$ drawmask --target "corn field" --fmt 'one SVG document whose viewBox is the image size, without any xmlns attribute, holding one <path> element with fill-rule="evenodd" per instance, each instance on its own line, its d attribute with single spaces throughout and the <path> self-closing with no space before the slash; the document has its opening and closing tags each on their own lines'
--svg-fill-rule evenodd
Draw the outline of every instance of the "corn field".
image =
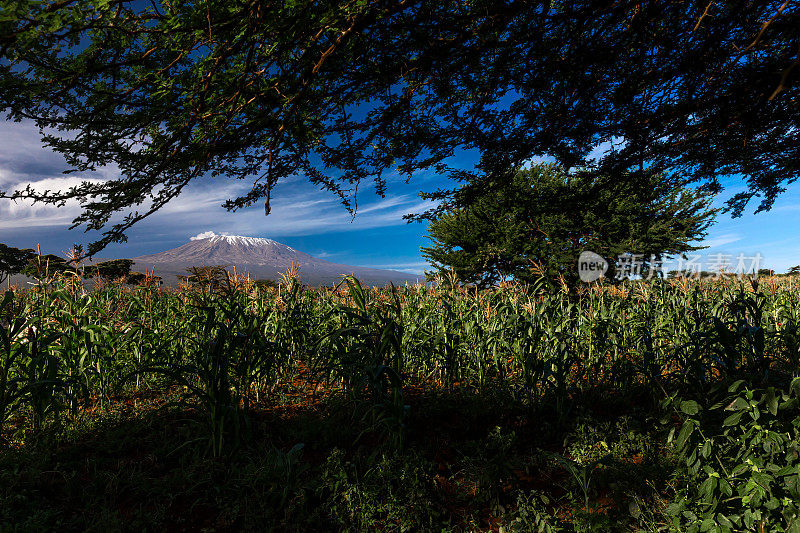
<svg viewBox="0 0 800 533">
<path fill-rule="evenodd" d="M 480 292 L 444 283 L 434 287 L 365 288 L 351 278 L 334 288 L 310 290 L 289 276 L 276 288 L 259 289 L 245 278 L 230 277 L 222 286 L 203 285 L 172 290 L 149 286 L 127 289 L 113 283 L 89 292 L 71 280 L 56 280 L 21 291 L 8 290 L 0 303 L 0 428 L 28 426 L 33 435 L 45 426 L 66 424 L 90 405 L 129 390 L 177 385 L 209 415 L 211 449 L 221 453 L 228 427 L 285 381 L 300 379 L 346 394 L 357 394 L 366 388 L 379 396 L 389 391 L 399 403 L 404 383 L 421 382 L 476 389 L 501 386 L 529 405 L 550 401 L 559 412 L 568 410 L 570 397 L 576 390 L 597 389 L 650 394 L 654 403 L 677 391 L 701 390 L 717 380 L 743 376 L 796 375 L 800 361 L 800 283 L 792 278 L 755 281 L 671 281 L 633 282 L 620 286 L 596 286 L 575 292 L 509 284 L 494 290 Z M 393 416 L 402 417 L 402 405 L 395 405 Z"/>
<path fill-rule="evenodd" d="M 288 271 L 277 286 L 265 287 L 235 272 L 219 280 L 199 279 L 175 289 L 161 287 L 149 277 L 138 287 L 103 281 L 88 291 L 77 277 L 55 275 L 22 289 L 8 289 L 0 299 L 0 462 L 0 527 L 49 528 L 63 516 L 69 529 L 116 529 L 129 520 L 128 491 L 153 501 L 151 485 L 161 486 L 164 510 L 140 509 L 141 529 L 302 530 L 488 530 L 521 531 L 800 531 L 800 288 L 798 277 L 635 281 L 576 287 L 506 283 L 483 292 L 443 279 L 433 286 L 366 287 L 349 277 L 336 286 L 312 289 L 299 282 L 297 269 Z M 38 495 L 52 492 L 56 471 L 62 496 L 88 490 L 85 503 L 56 508 Z M 142 429 L 108 430 L 109 420 L 130 425 L 147 396 L 160 401 Z M 215 522 L 180 507 L 189 495 L 215 508 Z M 104 459 L 108 453 L 137 456 L 133 438 L 145 439 L 152 452 L 140 461 Z M 77 445 L 89 438 L 89 456 L 75 464 L 58 449 Z M 313 423 L 296 410 L 277 422 L 269 409 L 296 404 L 308 407 Z M 110 430 L 112 452 L 94 451 Z M 612 405 L 610 415 L 586 415 L 602 404 Z M 628 476 L 633 492 L 620 492 L 620 476 Z M 100 506 L 100 514 L 86 515 L 79 505 Z M 227 500 L 207 487 L 224 484 Z M 618 433 L 635 419 L 640 429 Z M 165 468 L 187 477 L 162 477 Z M 614 490 L 619 501 L 605 505 Z"/>
</svg>

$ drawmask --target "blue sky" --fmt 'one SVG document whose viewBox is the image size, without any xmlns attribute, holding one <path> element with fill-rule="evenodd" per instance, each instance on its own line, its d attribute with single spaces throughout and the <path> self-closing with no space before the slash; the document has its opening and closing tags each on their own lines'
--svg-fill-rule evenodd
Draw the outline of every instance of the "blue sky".
<svg viewBox="0 0 800 533">
<path fill-rule="evenodd" d="M 197 183 L 165 209 L 136 226 L 129 234 L 129 243 L 107 247 L 103 257 L 129 257 L 158 252 L 184 244 L 192 237 L 207 231 L 274 239 L 315 256 L 339 263 L 384 268 L 420 273 L 427 268 L 419 249 L 428 242 L 425 224 L 409 224 L 401 219 L 404 214 L 423 211 L 429 204 L 418 197 L 420 190 L 432 190 L 446 183 L 434 174 L 419 174 L 408 185 L 400 179 L 390 180 L 387 196 L 381 199 L 366 187 L 358 195 L 359 212 L 354 220 L 332 194 L 317 190 L 298 176 L 283 182 L 276 188 L 270 216 L 265 217 L 261 205 L 232 214 L 219 207 L 224 200 L 247 190 L 246 182 L 220 179 Z M 704 243 L 711 247 L 701 252 L 703 263 L 709 255 L 721 253 L 732 255 L 734 264 L 739 253 L 749 257 L 759 253 L 763 258 L 762 266 L 781 272 L 800 262 L 800 183 L 789 186 L 770 212 L 753 215 L 752 210 L 737 220 L 721 213 Z M 115 168 L 106 168 L 91 175 L 63 176 L 64 161 L 60 156 L 42 147 L 37 129 L 30 123 L 0 122 L 0 191 L 30 184 L 42 189 L 58 189 L 77 183 L 85 178 L 106 179 L 114 175 Z M 59 208 L 0 200 L 0 242 L 19 247 L 34 247 L 39 243 L 43 253 L 59 253 L 76 243 L 89 243 L 93 237 L 80 229 L 67 230 L 71 220 L 79 211 L 76 205 Z M 717 199 L 718 205 L 742 188 L 741 180 L 731 179 Z"/>
</svg>

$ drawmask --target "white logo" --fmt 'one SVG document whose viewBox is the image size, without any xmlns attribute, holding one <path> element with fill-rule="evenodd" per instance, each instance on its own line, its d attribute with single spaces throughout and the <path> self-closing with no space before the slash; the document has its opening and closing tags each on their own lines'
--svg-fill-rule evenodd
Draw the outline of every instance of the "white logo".
<svg viewBox="0 0 800 533">
<path fill-rule="evenodd" d="M 583 251 L 580 255 L 578 261 L 578 271 L 580 279 L 585 282 L 590 282 L 595 281 L 604 276 L 605 273 L 608 269 L 608 263 L 602 256 L 590 251 Z"/>
</svg>

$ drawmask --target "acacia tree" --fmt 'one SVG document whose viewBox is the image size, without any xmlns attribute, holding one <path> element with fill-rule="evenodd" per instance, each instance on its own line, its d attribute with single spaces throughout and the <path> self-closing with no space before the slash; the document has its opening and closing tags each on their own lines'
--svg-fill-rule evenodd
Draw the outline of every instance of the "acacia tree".
<svg viewBox="0 0 800 533">
<path fill-rule="evenodd" d="M 35 255 L 33 249 L 20 249 L 8 246 L 4 244 L 0 243 L 0 284 L 4 283 L 10 276 L 21 272 L 28 263 Z"/>
<path fill-rule="evenodd" d="M 102 279 L 112 280 L 122 278 L 128 278 L 131 273 L 131 268 L 134 262 L 132 259 L 115 259 L 100 262 L 83 268 L 83 276 L 86 278 L 92 278 L 95 276 Z"/>
<path fill-rule="evenodd" d="M 551 2 L 519 0 L 389 0 L 264 2 L 259 0 L 155 1 L 111 0 L 0 0 L 0 106 L 15 120 L 32 119 L 45 130 L 45 143 L 64 154 L 72 170 L 82 173 L 113 162 L 120 168 L 119 178 L 85 183 L 66 191 L 6 190 L 0 197 L 26 198 L 60 205 L 71 198 L 82 203 L 84 212 L 73 221 L 90 229 L 106 229 L 101 240 L 88 248 L 91 255 L 110 242 L 123 240 L 127 228 L 167 204 L 197 177 L 222 175 L 248 180 L 250 190 L 224 204 L 234 210 L 263 200 L 269 214 L 272 188 L 283 177 L 299 174 L 339 195 L 348 207 L 359 182 L 372 180 L 379 195 L 385 193 L 385 173 L 396 170 L 408 176 L 425 167 L 468 180 L 478 194 L 487 180 L 510 179 L 506 171 L 538 155 L 550 155 L 569 168 L 582 166 L 588 153 L 601 141 L 623 141 L 600 161 L 603 171 L 618 174 L 644 163 L 669 175 L 687 176 L 719 188 L 718 176 L 741 174 L 748 182 L 747 190 L 732 197 L 728 206 L 738 215 L 753 196 L 763 196 L 759 209 L 768 209 L 783 187 L 800 176 L 800 103 L 797 80 L 800 75 L 800 4 L 790 1 Z M 476 149 L 482 160 L 475 174 L 447 166 L 456 149 Z M 445 208 L 453 204 L 453 189 L 435 192 Z M 109 225 L 112 215 L 126 214 Z"/>
<path fill-rule="evenodd" d="M 67 273 L 74 274 L 78 274 L 78 269 L 69 263 L 69 261 L 59 256 L 53 254 L 39 255 L 34 254 L 20 272 L 24 275 L 31 277 L 38 278 L 44 276 L 51 276 L 57 273 L 65 274 Z"/>
<path fill-rule="evenodd" d="M 202 266 L 193 266 L 186 269 L 187 275 L 177 275 L 178 280 L 193 285 L 215 289 L 222 287 L 224 280 L 227 279 L 226 265 L 204 265 Z"/>
<path fill-rule="evenodd" d="M 429 234 L 432 245 L 421 250 L 439 271 L 454 270 L 462 280 L 482 287 L 493 284 L 505 277 L 529 281 L 541 276 L 532 267 L 542 267 L 548 277 L 563 276 L 569 283 L 577 280 L 577 260 L 582 251 L 589 250 L 601 255 L 611 266 L 621 253 L 643 254 L 647 267 L 651 255 L 660 260 L 666 254 L 679 254 L 700 249 L 691 242 L 703 238 L 717 211 L 710 207 L 711 195 L 708 191 L 684 187 L 646 169 L 619 177 L 602 176 L 590 171 L 568 172 L 560 165 L 550 164 L 515 170 L 512 178 L 474 199 L 470 207 L 453 209 L 442 213 L 430 223 Z"/>
</svg>

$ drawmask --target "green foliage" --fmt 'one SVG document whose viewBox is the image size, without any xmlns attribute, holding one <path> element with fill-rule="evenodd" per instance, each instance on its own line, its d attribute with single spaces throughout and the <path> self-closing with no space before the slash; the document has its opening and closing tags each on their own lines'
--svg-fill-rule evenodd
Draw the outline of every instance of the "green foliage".
<svg viewBox="0 0 800 533">
<path fill-rule="evenodd" d="M 800 531 L 800 410 L 798 402 L 800 378 L 796 378 L 787 388 L 753 389 L 740 380 L 730 385 L 714 404 L 703 410 L 696 401 L 671 400 L 685 419 L 674 441 L 685 462 L 686 480 L 677 500 L 669 508 L 675 527 L 688 532 L 707 531 L 723 532 L 740 531 Z"/>
<path fill-rule="evenodd" d="M 19 272 L 27 276 L 39 279 L 51 277 L 57 274 L 69 274 L 67 273 L 77 274 L 77 269 L 73 266 L 65 259 L 52 254 L 37 255 L 29 259 L 27 265 Z"/>
<path fill-rule="evenodd" d="M 49 313 L 35 307 L 33 302 L 23 302 L 20 314 L 0 326 L 0 339 L 3 345 L 2 362 L 2 375 L 0 379 L 0 429 L 8 416 L 21 407 L 26 406 L 30 408 L 33 431 L 38 434 L 49 421 L 60 426 L 62 413 L 68 410 L 71 415 L 75 416 L 79 402 L 87 400 L 90 384 L 97 383 L 89 377 L 93 370 L 88 365 L 90 355 L 95 355 L 98 370 L 103 359 L 103 349 L 109 345 L 105 342 L 116 340 L 113 335 L 104 335 L 104 327 L 81 320 L 74 320 L 73 312 L 79 309 L 85 313 L 89 308 L 94 312 L 92 299 L 88 297 L 76 299 L 62 289 L 53 293 L 53 298 L 58 298 L 67 304 L 68 309 Z M 7 291 L 0 307 L 0 314 L 10 308 L 14 309 L 16 296 L 12 291 Z"/>
<path fill-rule="evenodd" d="M 0 463 L 0 524 L 39 524 L 51 517 L 57 498 L 42 499 L 41 494 L 91 494 L 103 501 L 109 525 L 121 523 L 117 514 L 129 491 L 148 503 L 133 511 L 146 529 L 165 529 L 182 501 L 202 501 L 243 529 L 377 529 L 478 529 L 488 524 L 538 531 L 647 530 L 757 530 L 794 531 L 800 449 L 797 376 L 800 372 L 800 293 L 796 278 L 773 279 L 770 285 L 729 280 L 664 280 L 601 284 L 567 292 L 515 283 L 484 291 L 454 285 L 370 288 L 349 277 L 333 290 L 311 291 L 288 276 L 276 289 L 186 286 L 178 290 L 104 283 L 90 293 L 70 278 L 45 278 L 25 291 L 7 291 L 0 301 Z M 67 529 L 84 529 L 95 511 L 60 512 Z M 666 456 L 663 446 L 671 429 L 678 454 Z M 95 508 L 77 496 L 66 505 L 74 509 Z M 659 400 L 672 408 L 659 427 Z M 131 418 L 147 417 L 146 427 L 130 428 Z M 140 406 L 149 396 L 155 399 L 146 413 Z"/>
<path fill-rule="evenodd" d="M 87 266 L 83 269 L 82 273 L 85 278 L 92 278 L 96 276 L 103 279 L 114 280 L 121 278 L 128 278 L 131 273 L 130 270 L 135 261 L 128 259 L 114 259 Z"/>
<path fill-rule="evenodd" d="M 220 289 L 228 278 L 225 265 L 213 265 L 205 266 L 194 266 L 186 269 L 187 275 L 178 275 L 178 279 L 183 282 L 199 286 L 209 290 L 216 290 Z"/>
<path fill-rule="evenodd" d="M 584 507 L 585 511 L 589 512 L 589 506 L 592 477 L 597 467 L 603 464 L 610 456 L 610 454 L 598 460 L 586 463 L 571 460 L 553 452 L 553 457 L 564 467 L 578 486 L 583 497 Z"/>
<path fill-rule="evenodd" d="M 151 273 L 144 273 L 133 271 L 129 272 L 125 279 L 125 283 L 132 285 L 149 284 L 159 284 L 162 282 L 162 278 L 160 276 L 156 276 Z"/>
<path fill-rule="evenodd" d="M 24 392 L 21 388 L 20 379 L 12 373 L 12 369 L 16 368 L 17 361 L 22 355 L 22 350 L 16 341 L 17 337 L 28 328 L 27 321 L 20 313 L 13 317 L 6 318 L 6 323 L 0 323 L 0 338 L 2 353 L 0 372 L 0 438 L 6 420 L 15 409 L 24 396 Z M 9 290 L 4 293 L 2 302 L 0 302 L 0 316 L 14 303 L 14 293 Z"/>
<path fill-rule="evenodd" d="M 487 184 L 485 191 L 470 199 L 470 207 L 444 212 L 431 222 L 429 229 L 432 246 L 423 248 L 423 255 L 441 270 L 453 270 L 461 280 L 483 287 L 507 278 L 531 282 L 544 275 L 552 279 L 559 275 L 573 282 L 577 279 L 577 261 L 581 251 L 590 250 L 601 255 L 612 266 L 621 253 L 642 253 L 647 265 L 651 256 L 659 258 L 666 254 L 679 254 L 698 249 L 692 242 L 702 238 L 717 212 L 710 208 L 709 193 L 683 187 L 659 175 L 644 170 L 608 177 L 585 171 L 570 174 L 561 166 L 544 164 L 516 170 L 507 182 Z M 613 266 L 607 276 L 614 276 Z"/>
<path fill-rule="evenodd" d="M 6 279 L 12 275 L 20 273 L 23 269 L 35 255 L 33 249 L 19 249 L 0 243 L 0 284 L 2 284 Z"/>
<path fill-rule="evenodd" d="M 528 494 L 520 493 L 517 498 L 516 509 L 508 521 L 510 531 L 544 533 L 557 533 L 566 530 L 561 521 L 547 513 L 546 505 L 551 504 L 550 499 L 546 496 L 538 494 Z"/>
<path fill-rule="evenodd" d="M 9 190 L 1 196 L 61 204 L 75 199 L 84 209 L 74 222 L 98 231 L 114 220 L 89 254 L 124 238 L 129 227 L 173 200 L 188 184 L 206 174 L 250 180 L 253 189 L 225 204 L 233 210 L 264 200 L 267 214 L 275 183 L 297 174 L 336 193 L 351 208 L 350 184 L 375 181 L 378 194 L 386 190 L 386 174 L 397 170 L 408 177 L 432 167 L 458 179 L 475 175 L 446 165 L 457 149 L 475 150 L 480 156 L 479 172 L 503 180 L 506 168 L 546 155 L 571 168 L 583 165 L 598 142 L 616 144 L 599 162 L 603 171 L 613 172 L 646 164 L 719 187 L 719 176 L 743 175 L 748 188 L 731 198 L 730 206 L 739 213 L 751 198 L 764 194 L 761 208 L 769 208 L 785 184 L 797 179 L 798 116 L 795 51 L 798 7 L 780 2 L 674 2 L 666 8 L 660 4 L 576 2 L 532 5 L 494 1 L 348 2 L 174 2 L 163 0 L 149 3 L 84 0 L 51 4 L 31 1 L 3 0 L 0 6 L 0 108 L 16 120 L 33 120 L 45 133 L 45 143 L 65 155 L 67 165 L 79 172 L 116 162 L 120 176 L 100 182 L 86 181 L 66 191 Z M 112 218 L 138 204 L 149 208 Z"/>
<path fill-rule="evenodd" d="M 234 449 L 240 444 L 247 422 L 246 413 L 254 386 L 263 386 L 274 378 L 276 351 L 275 344 L 260 336 L 264 325 L 263 319 L 248 312 L 243 302 L 244 294 L 229 293 L 226 298 L 218 301 L 212 306 L 200 299 L 197 306 L 200 313 L 187 316 L 187 331 L 197 331 L 200 335 L 184 339 L 181 343 L 188 355 L 183 361 L 165 360 L 143 366 L 136 373 L 156 373 L 181 386 L 185 392 L 182 399 L 183 404 L 196 407 L 203 413 L 208 440 L 208 448 L 214 456 L 221 456 L 224 451 Z"/>
<path fill-rule="evenodd" d="M 407 410 L 404 389 L 407 378 L 431 379 L 449 388 L 462 382 L 481 390 L 500 384 L 531 406 L 549 404 L 555 423 L 570 416 L 572 396 L 579 387 L 609 386 L 627 392 L 641 389 L 655 402 L 663 390 L 699 390 L 723 375 L 735 380 L 747 375 L 759 380 L 786 373 L 800 363 L 800 318 L 795 295 L 789 290 L 766 293 L 732 281 L 702 281 L 685 291 L 681 281 L 634 282 L 615 289 L 604 287 L 565 295 L 521 285 L 481 292 L 457 287 L 427 288 L 420 286 L 377 291 L 348 278 L 345 290 L 313 292 L 294 282 L 254 293 L 225 287 L 211 292 L 200 286 L 170 293 L 147 285 L 128 290 L 112 284 L 88 295 L 77 286 L 44 283 L 9 300 L 5 328 L 21 318 L 38 328 L 38 339 L 60 339 L 39 347 L 57 360 L 60 374 L 81 382 L 100 397 L 126 386 L 123 377 L 146 368 L 174 369 L 199 397 L 212 389 L 222 394 L 230 387 L 234 394 L 221 403 L 230 404 L 262 397 L 278 380 L 290 377 L 301 364 L 319 381 L 342 385 L 352 398 L 363 400 L 377 417 L 402 434 Z M 16 326 L 9 343 L 31 350 L 23 340 L 31 328 Z M 76 399 L 65 401 L 73 410 Z"/>
<path fill-rule="evenodd" d="M 368 468 L 364 461 L 347 461 L 342 450 L 335 450 L 326 461 L 323 472 L 323 483 L 319 490 L 322 495 L 330 495 L 325 499 L 334 529 L 366 530 L 381 522 L 389 524 L 416 524 L 423 528 L 430 527 L 437 519 L 431 512 L 431 487 L 427 474 L 431 466 L 425 459 L 414 455 L 383 454 L 375 459 L 375 464 Z"/>
</svg>

